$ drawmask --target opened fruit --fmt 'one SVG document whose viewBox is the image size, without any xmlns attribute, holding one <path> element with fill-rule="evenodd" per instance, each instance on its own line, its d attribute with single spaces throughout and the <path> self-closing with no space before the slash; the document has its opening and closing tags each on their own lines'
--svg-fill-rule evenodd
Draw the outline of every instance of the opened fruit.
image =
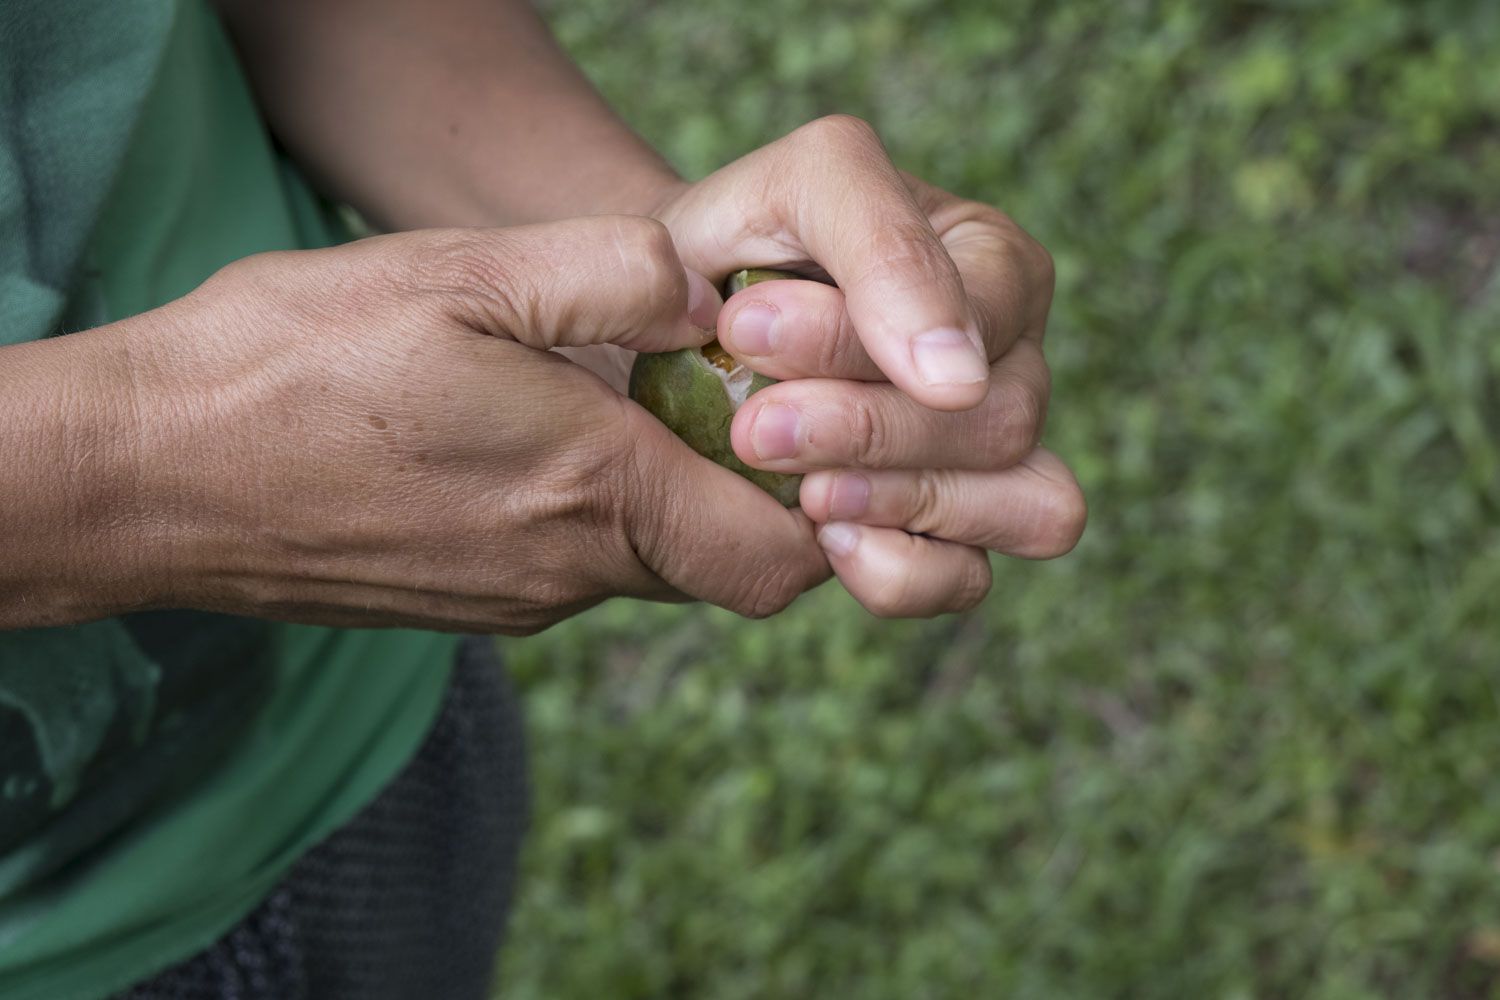
<svg viewBox="0 0 1500 1000">
<path fill-rule="evenodd" d="M 788 508 L 797 505 L 801 477 L 750 468 L 734 454 L 729 431 L 735 413 L 750 395 L 777 381 L 743 367 L 715 341 L 703 346 L 662 353 L 641 353 L 633 364 L 629 386 L 629 396 L 659 419 L 695 451 L 752 482 Z M 767 269 L 750 269 L 731 275 L 727 288 L 729 295 L 761 281 L 799 277 L 793 274 Z"/>
</svg>

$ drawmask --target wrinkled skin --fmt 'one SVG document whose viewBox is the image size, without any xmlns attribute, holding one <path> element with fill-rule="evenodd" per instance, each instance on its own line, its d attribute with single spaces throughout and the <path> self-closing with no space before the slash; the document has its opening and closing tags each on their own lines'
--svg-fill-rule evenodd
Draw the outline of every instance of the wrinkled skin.
<svg viewBox="0 0 1500 1000">
<path fill-rule="evenodd" d="M 183 299 L 112 325 L 6 349 L 7 372 L 17 375 L 16 418 L 0 427 L 0 450 L 53 477 L 32 479 L 9 507 L 19 523 L 60 527 L 9 536 L 8 579 L 27 600 L 0 600 L 0 627 L 62 624 L 142 609 L 185 607 L 340 626 L 392 625 L 513 634 L 534 632 L 611 596 L 705 600 L 755 618 L 771 614 L 830 574 L 808 518 L 695 454 L 642 409 L 552 347 L 606 344 L 653 353 L 703 344 L 720 304 L 716 288 L 684 268 L 663 225 L 643 217 L 598 217 L 507 229 L 429 230 L 374 238 L 331 249 L 260 254 L 228 265 Z M 59 464 L 51 438 L 34 427 L 57 427 L 79 442 L 128 442 L 128 447 L 87 446 Z"/>
</svg>

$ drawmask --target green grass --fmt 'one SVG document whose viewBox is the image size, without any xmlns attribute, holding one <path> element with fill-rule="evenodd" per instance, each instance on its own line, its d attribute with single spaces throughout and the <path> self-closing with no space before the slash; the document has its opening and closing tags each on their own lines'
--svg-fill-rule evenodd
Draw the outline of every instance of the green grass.
<svg viewBox="0 0 1500 1000">
<path fill-rule="evenodd" d="M 766 623 L 746 623 L 710 609 L 612 604 L 507 650 L 528 698 L 537 812 L 501 982 L 508 997 L 1500 997 L 1500 61 L 1500 5 L 1481 2 L 958 2 L 550 0 L 556 29 L 625 116 L 694 176 L 823 113 L 845 110 L 871 119 L 902 166 L 1008 211 L 1056 254 L 1060 283 L 1048 342 L 1057 382 L 1047 442 L 1073 462 L 1091 502 L 1091 526 L 1075 554 L 1049 565 L 997 562 L 994 595 L 974 614 L 928 622 L 876 622 L 830 584 Z"/>
</svg>

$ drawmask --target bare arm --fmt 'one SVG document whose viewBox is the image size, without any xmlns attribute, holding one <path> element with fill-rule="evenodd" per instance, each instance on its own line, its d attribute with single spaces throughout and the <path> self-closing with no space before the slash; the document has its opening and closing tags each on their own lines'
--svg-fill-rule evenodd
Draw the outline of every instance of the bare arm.
<svg viewBox="0 0 1500 1000">
<path fill-rule="evenodd" d="M 520 0 L 219 0 L 277 134 L 336 193 L 387 227 L 521 221 L 611 211 L 654 216 L 666 225 L 685 266 L 715 282 L 743 266 L 826 272 L 838 288 L 810 282 L 768 282 L 735 296 L 718 317 L 720 342 L 755 370 L 787 379 L 738 411 L 733 435 L 737 455 L 756 468 L 804 472 L 803 509 L 827 527 L 820 537 L 845 587 L 877 614 L 930 614 L 972 606 L 990 586 L 985 548 L 1025 557 L 1049 557 L 1069 550 L 1082 532 L 1086 509 L 1076 481 L 1057 458 L 1038 450 L 1050 382 L 1040 343 L 1052 294 L 1052 262 L 1045 250 L 1002 212 L 950 195 L 899 171 L 868 124 L 840 115 L 813 122 L 688 186 L 616 119 Z"/>
<path fill-rule="evenodd" d="M 775 611 L 829 573 L 806 518 L 785 509 L 743 479 L 698 457 L 644 412 L 548 348 L 608 343 L 659 351 L 699 344 L 720 303 L 704 280 L 686 273 L 663 225 L 641 218 L 603 216 L 539 226 L 405 232 L 332 249 L 255 255 L 233 263 L 180 300 L 96 330 L 0 349 L 0 629 L 61 625 L 152 607 L 190 608 L 332 625 L 396 625 L 507 633 L 534 631 L 611 596 L 711 600 L 755 616 Z"/>
<path fill-rule="evenodd" d="M 139 437 L 129 387 L 129 323 L 63 338 L 0 348 L 0 563 L 0 628 L 57 624 L 106 616 L 153 600 L 142 567 L 151 562 L 154 543 L 137 504 L 135 466 Z"/>
<path fill-rule="evenodd" d="M 388 230 L 447 225 L 505 225 L 603 213 L 647 214 L 681 183 L 660 156 L 623 124 L 553 40 L 544 23 L 523 0 L 220 0 L 218 6 L 238 47 L 262 107 L 278 137 L 329 189 Z"/>
</svg>

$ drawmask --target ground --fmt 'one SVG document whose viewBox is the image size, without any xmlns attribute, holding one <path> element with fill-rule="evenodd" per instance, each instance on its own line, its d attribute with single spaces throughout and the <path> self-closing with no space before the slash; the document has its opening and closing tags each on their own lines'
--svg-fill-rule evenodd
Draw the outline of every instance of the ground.
<svg viewBox="0 0 1500 1000">
<path fill-rule="evenodd" d="M 547 1 L 553 25 L 623 114 L 693 176 L 826 112 L 850 111 L 874 122 L 901 166 L 1006 210 L 1055 253 L 1060 283 L 1047 345 L 1057 381 L 1046 442 L 1075 465 L 1092 507 L 1089 531 L 1073 555 L 1042 565 L 997 560 L 995 592 L 976 613 L 926 622 L 876 622 L 830 584 L 768 622 L 747 623 L 710 609 L 612 604 L 507 650 L 528 701 L 537 812 L 501 984 L 506 997 L 1500 997 L 1500 28 L 1500 6 L 1482 2 L 1029 2 L 1022 0 Z"/>
</svg>

